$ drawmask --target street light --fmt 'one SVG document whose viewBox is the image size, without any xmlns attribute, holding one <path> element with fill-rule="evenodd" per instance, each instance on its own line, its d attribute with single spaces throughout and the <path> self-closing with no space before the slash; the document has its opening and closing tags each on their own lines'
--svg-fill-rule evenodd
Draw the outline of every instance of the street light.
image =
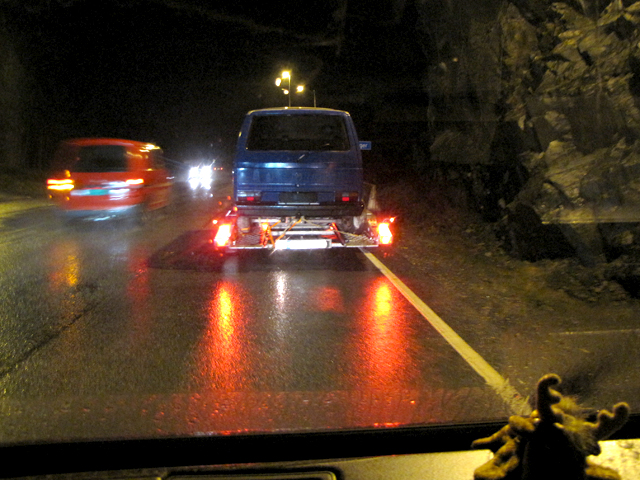
<svg viewBox="0 0 640 480">
<path fill-rule="evenodd" d="M 284 94 L 288 96 L 288 106 L 291 107 L 291 94 L 290 96 L 291 88 L 291 71 L 283 71 L 280 77 L 275 80 L 276 86 L 281 87 Z M 299 84 L 296 88 L 296 93 L 302 93 L 304 90 L 304 86 Z M 286 79 L 286 88 L 282 87 L 282 82 Z"/>
<path fill-rule="evenodd" d="M 303 85 L 298 85 L 296 89 L 296 93 L 303 93 L 305 90 L 305 86 Z M 315 90 L 312 90 L 313 94 L 313 106 L 314 108 L 317 106 L 316 103 L 316 94 Z"/>
</svg>

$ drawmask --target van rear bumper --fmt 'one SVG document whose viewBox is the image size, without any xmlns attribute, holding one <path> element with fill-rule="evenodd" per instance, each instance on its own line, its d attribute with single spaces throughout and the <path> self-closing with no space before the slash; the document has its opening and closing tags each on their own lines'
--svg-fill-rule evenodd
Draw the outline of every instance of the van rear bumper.
<svg viewBox="0 0 640 480">
<path fill-rule="evenodd" d="M 286 217 L 342 217 L 357 216 L 361 215 L 364 209 L 364 202 L 347 204 L 297 205 L 268 205 L 250 204 L 252 205 L 241 204 L 237 205 L 237 211 L 239 215 L 248 216 L 263 216 Z"/>
</svg>

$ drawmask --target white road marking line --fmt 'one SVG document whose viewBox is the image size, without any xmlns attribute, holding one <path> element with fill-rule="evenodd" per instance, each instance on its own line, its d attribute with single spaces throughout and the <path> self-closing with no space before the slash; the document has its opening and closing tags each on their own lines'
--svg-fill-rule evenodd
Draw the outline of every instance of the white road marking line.
<svg viewBox="0 0 640 480">
<path fill-rule="evenodd" d="M 640 329 L 621 329 L 619 330 L 603 330 L 581 331 L 574 331 L 558 332 L 553 335 L 595 335 L 617 333 L 617 334 L 622 333 L 626 334 L 633 333 L 640 333 Z"/>
<path fill-rule="evenodd" d="M 526 416 L 531 413 L 531 409 L 526 399 L 519 394 L 514 387 L 474 350 L 445 322 L 378 259 L 371 253 L 361 248 L 362 253 L 380 270 L 399 291 L 421 314 L 456 351 L 486 382 L 502 399 L 513 413 Z"/>
</svg>

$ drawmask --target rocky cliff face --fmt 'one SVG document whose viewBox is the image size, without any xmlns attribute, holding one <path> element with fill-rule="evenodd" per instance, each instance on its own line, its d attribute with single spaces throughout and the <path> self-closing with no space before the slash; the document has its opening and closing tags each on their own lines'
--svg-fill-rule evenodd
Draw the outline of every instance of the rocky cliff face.
<svg viewBox="0 0 640 480">
<path fill-rule="evenodd" d="M 538 21 L 536 27 L 536 42 L 530 41 L 528 74 L 522 74 L 522 84 L 529 82 L 529 88 L 525 89 L 512 82 L 506 85 L 508 110 L 506 117 L 516 121 L 524 133 L 529 132 L 537 140 L 539 151 L 526 152 L 519 158 L 531 176 L 520 193 L 509 206 L 508 223 L 522 222 L 515 211 L 529 208 L 536 214 L 529 217 L 542 224 L 556 225 L 584 263 L 593 264 L 607 259 L 607 253 L 636 243 L 636 223 L 640 221 L 640 158 L 639 154 L 640 112 L 637 103 L 640 57 L 639 40 L 640 2 L 626 6 L 620 1 L 614 1 L 603 10 L 584 8 L 582 12 L 565 3 L 554 3 L 547 8 L 545 21 Z M 510 25 L 520 25 L 525 32 L 533 25 L 511 7 L 511 12 L 501 18 Z M 524 64 L 527 53 L 517 48 L 509 48 L 514 64 Z M 512 235 L 511 240 L 516 250 L 528 241 L 525 237 Z"/>
<path fill-rule="evenodd" d="M 637 224 L 640 220 L 640 59 L 640 3 L 616 0 L 600 9 L 596 1 L 552 2 L 541 0 L 514 0 L 483 16 L 465 20 L 468 26 L 462 54 L 433 69 L 430 74 L 431 89 L 438 92 L 432 111 L 437 134 L 431 148 L 431 161 L 450 163 L 465 161 L 487 164 L 505 172 L 521 171 L 518 195 L 497 200 L 503 208 L 505 238 L 515 253 L 533 259 L 573 249 L 585 263 L 598 263 L 615 249 L 636 244 Z M 447 105 L 465 114 L 447 118 Z M 474 139 L 475 149 L 458 140 L 464 136 Z M 490 189 L 501 186 L 486 184 L 483 188 Z M 452 92 L 452 84 L 464 87 Z M 460 82 L 459 77 L 476 79 Z M 551 228 L 557 235 L 545 234 Z M 454 75 L 450 63 L 457 69 Z"/>
</svg>

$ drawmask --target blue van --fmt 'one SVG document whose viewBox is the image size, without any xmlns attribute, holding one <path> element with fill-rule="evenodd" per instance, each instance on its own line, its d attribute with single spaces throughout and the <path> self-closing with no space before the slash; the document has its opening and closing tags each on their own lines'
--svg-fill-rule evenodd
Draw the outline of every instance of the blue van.
<svg viewBox="0 0 640 480">
<path fill-rule="evenodd" d="M 331 109 L 302 107 L 298 108 L 274 108 L 251 111 L 246 116 L 240 131 L 234 163 L 234 200 L 239 217 L 266 217 L 351 218 L 361 215 L 364 207 L 362 161 L 357 135 L 352 119 L 347 112 Z"/>
</svg>

